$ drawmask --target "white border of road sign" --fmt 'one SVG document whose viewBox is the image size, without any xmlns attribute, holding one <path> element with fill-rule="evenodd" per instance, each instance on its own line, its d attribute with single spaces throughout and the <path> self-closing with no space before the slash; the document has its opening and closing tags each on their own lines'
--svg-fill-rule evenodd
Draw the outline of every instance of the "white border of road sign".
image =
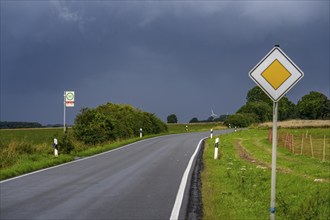
<svg viewBox="0 0 330 220">
<path fill-rule="evenodd" d="M 298 81 L 305 75 L 294 62 L 278 47 L 274 47 L 251 71 L 249 73 L 250 78 L 261 88 L 262 88 L 267 95 L 274 101 L 279 101 Z M 280 87 L 275 90 L 266 80 L 261 74 L 277 59 L 291 74 L 291 75 Z"/>
</svg>

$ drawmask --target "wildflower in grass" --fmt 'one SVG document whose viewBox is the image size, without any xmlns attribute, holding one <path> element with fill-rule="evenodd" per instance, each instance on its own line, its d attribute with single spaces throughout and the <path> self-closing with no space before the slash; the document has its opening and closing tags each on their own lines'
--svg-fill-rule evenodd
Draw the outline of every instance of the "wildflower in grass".
<svg viewBox="0 0 330 220">
<path fill-rule="evenodd" d="M 255 168 L 259 169 L 263 169 L 264 170 L 268 168 L 266 167 L 264 167 L 260 165 L 259 165 Z"/>
</svg>

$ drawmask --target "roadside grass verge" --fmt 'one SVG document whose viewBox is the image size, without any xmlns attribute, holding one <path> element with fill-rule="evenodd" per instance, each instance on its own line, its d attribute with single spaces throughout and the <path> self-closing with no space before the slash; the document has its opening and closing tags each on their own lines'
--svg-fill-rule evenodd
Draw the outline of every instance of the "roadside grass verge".
<svg viewBox="0 0 330 220">
<path fill-rule="evenodd" d="M 271 172 L 271 145 L 267 140 L 267 130 L 252 129 L 229 134 L 221 135 L 219 149 L 220 160 L 214 160 L 214 139 L 206 141 L 203 158 L 204 166 L 202 173 L 202 191 L 203 219 L 269 219 Z M 277 159 L 276 211 L 276 219 L 329 219 L 330 207 L 330 184 L 329 161 L 321 162 L 320 160 L 300 155 L 296 155 L 289 153 L 286 149 L 278 148 Z"/>
<path fill-rule="evenodd" d="M 61 164 L 72 161 L 73 157 L 69 155 L 59 155 L 57 158 L 51 155 L 47 154 L 38 154 L 28 155 L 24 154 L 26 155 L 21 155 L 18 159 L 16 163 L 15 163 L 11 166 L 4 168 L 1 169 L 0 181 L 1 180 L 2 180 L 17 176 L 28 173 L 38 170 Z"/>
</svg>

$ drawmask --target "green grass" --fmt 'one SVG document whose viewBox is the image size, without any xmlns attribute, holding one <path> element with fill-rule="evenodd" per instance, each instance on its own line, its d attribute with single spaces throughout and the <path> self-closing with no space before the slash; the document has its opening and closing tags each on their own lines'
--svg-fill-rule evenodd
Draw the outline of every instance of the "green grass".
<svg viewBox="0 0 330 220">
<path fill-rule="evenodd" d="M 267 130 L 259 130 L 253 129 L 220 136 L 220 160 L 214 160 L 214 140 L 209 140 L 206 144 L 203 158 L 204 164 L 204 169 L 202 173 L 202 191 L 203 211 L 204 219 L 269 219 L 271 169 L 270 171 L 271 157 L 271 145 L 267 140 Z M 282 148 L 278 148 L 277 158 L 276 215 L 276 219 L 330 219 L 330 184 L 329 161 L 323 162 L 317 159 L 299 155 L 295 155 Z M 248 154 L 243 158 L 240 157 L 237 148 L 238 145 L 242 145 Z M 323 182 L 314 182 L 315 179 L 322 179 Z"/>
<path fill-rule="evenodd" d="M 0 142 L 2 143 L 0 146 L 1 147 L 9 143 L 14 141 L 19 142 L 23 141 L 28 142 L 35 145 L 36 144 L 50 143 L 50 146 L 53 141 L 54 138 L 60 136 L 63 132 L 63 128 L 42 128 L 40 129 L 1 129 L 0 132 Z"/>
<path fill-rule="evenodd" d="M 57 158 L 49 154 L 34 154 L 30 155 L 24 154 L 19 157 L 19 161 L 15 163 L 11 166 L 1 169 L 0 181 L 6 179 L 27 173 L 35 171 L 41 169 L 57 165 L 67 162 L 71 161 L 75 158 L 69 155 L 59 155 Z"/>
</svg>

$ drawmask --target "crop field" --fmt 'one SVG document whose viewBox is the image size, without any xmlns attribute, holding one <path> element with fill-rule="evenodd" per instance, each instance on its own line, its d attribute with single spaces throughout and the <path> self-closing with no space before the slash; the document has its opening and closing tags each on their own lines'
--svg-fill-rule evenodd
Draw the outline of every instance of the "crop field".
<svg viewBox="0 0 330 220">
<path fill-rule="evenodd" d="M 325 128 L 329 128 L 330 126 L 330 120 L 289 120 L 287 121 L 278 121 L 278 123 L 277 123 L 279 128 L 321 128 L 321 127 Z M 259 125 L 257 126 L 261 128 L 266 127 L 271 128 L 272 126 L 272 122 L 266 122 Z"/>
<path fill-rule="evenodd" d="M 11 142 L 23 142 L 21 141 L 28 142 L 33 144 L 37 144 L 50 143 L 50 147 L 53 140 L 53 138 L 60 136 L 63 132 L 63 128 L 35 128 L 31 129 L 1 129 L 0 132 L 0 140 L 2 144 L 3 145 L 7 144 Z"/>
<path fill-rule="evenodd" d="M 271 159 L 271 144 L 267 138 L 268 130 L 264 129 L 253 129 L 220 136 L 219 154 L 220 158 L 214 161 L 214 139 L 206 142 L 203 156 L 204 168 L 202 172 L 202 189 L 203 219 L 269 219 L 270 211 Z M 327 160 L 323 161 L 319 159 L 304 155 L 291 153 L 288 149 L 281 147 L 277 147 L 277 174 L 276 197 L 276 219 L 330 219 L 330 162 L 327 155 Z M 309 134 L 320 134 L 327 133 L 329 129 L 309 129 Z M 289 129 L 283 131 L 294 133 L 302 133 L 306 134 L 306 130 L 299 130 Z M 314 145 L 315 149 L 323 148 L 323 145 Z"/>
</svg>

